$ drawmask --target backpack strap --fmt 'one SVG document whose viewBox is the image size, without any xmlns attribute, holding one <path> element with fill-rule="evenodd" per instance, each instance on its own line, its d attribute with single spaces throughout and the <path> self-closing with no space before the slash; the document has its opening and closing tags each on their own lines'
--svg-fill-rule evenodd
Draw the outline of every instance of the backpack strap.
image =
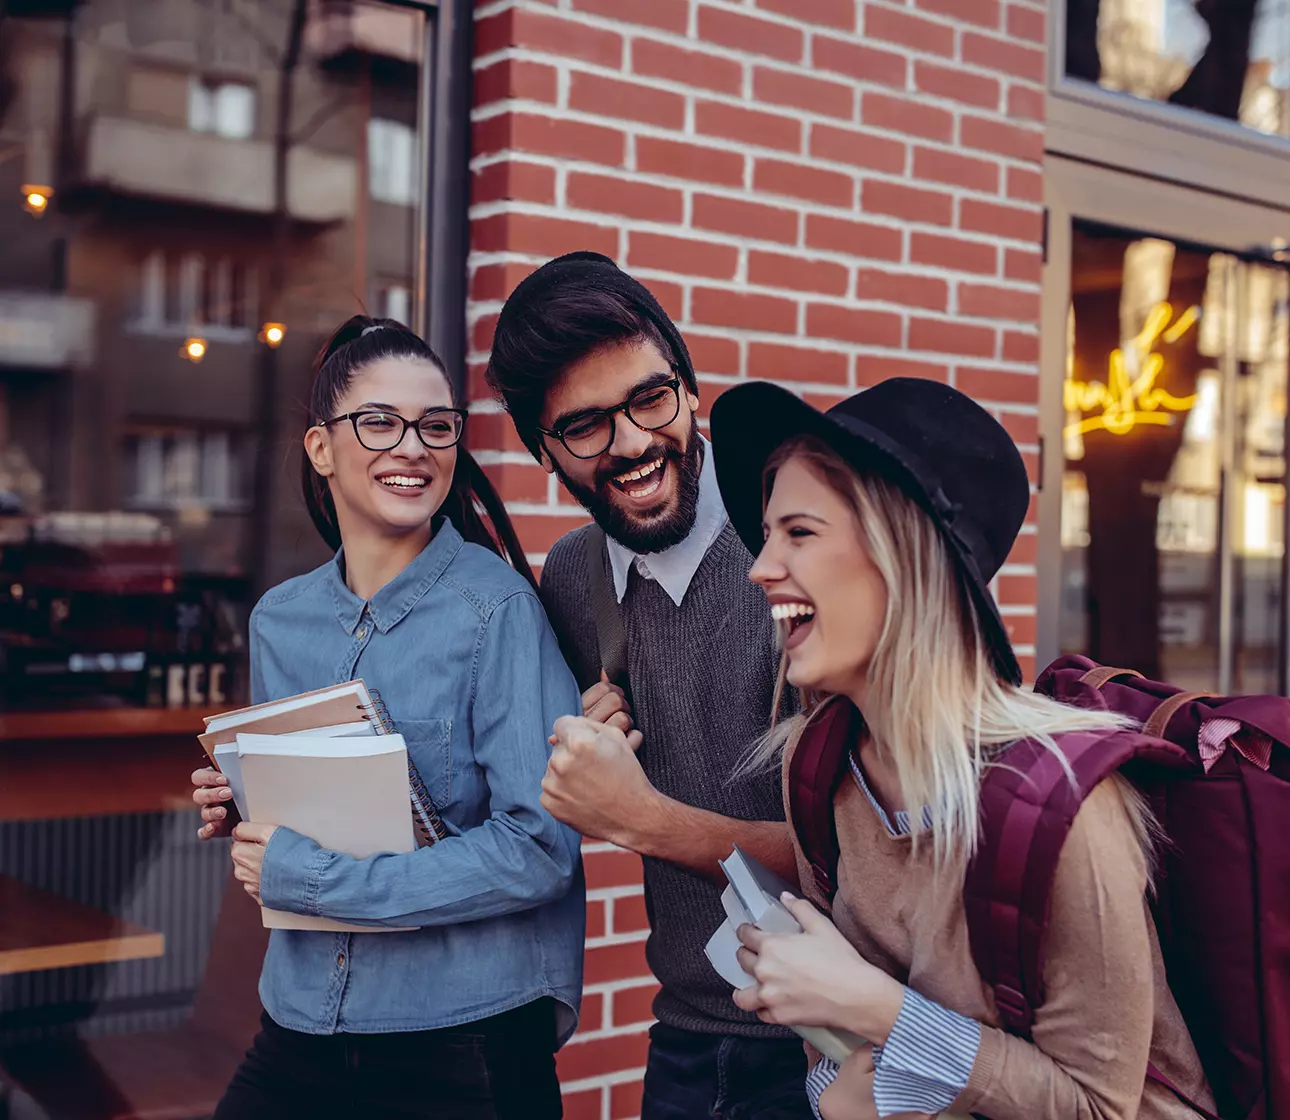
<svg viewBox="0 0 1290 1120">
<path fill-rule="evenodd" d="M 790 759 L 788 777 L 789 817 L 803 851 L 812 868 L 816 886 L 825 898 L 831 900 L 835 894 L 839 847 L 833 811 L 834 796 L 846 773 L 849 754 L 858 740 L 863 724 L 859 711 L 845 697 L 834 697 L 810 718 Z"/>
<path fill-rule="evenodd" d="M 627 640 L 621 612 L 607 567 L 607 537 L 599 525 L 593 522 L 583 537 L 588 575 L 588 588 L 596 629 L 600 664 L 610 681 L 628 692 L 627 668 Z"/>
<path fill-rule="evenodd" d="M 1007 1031 L 1029 1039 L 1035 1009 L 1044 1002 L 1042 971 L 1044 942 L 1050 915 L 1053 882 L 1059 855 L 1081 804 L 1096 785 L 1136 755 L 1144 737 L 1131 731 L 1094 731 L 1059 736 L 1056 741 L 1062 757 L 1032 739 L 1013 744 L 993 761 L 981 785 L 982 834 L 978 849 L 965 874 L 964 902 L 972 954 L 981 977 L 992 986 L 1000 1016 Z"/>
<path fill-rule="evenodd" d="M 1185 705 L 1195 700 L 1214 697 L 1218 694 L 1203 691 L 1177 692 L 1163 701 L 1152 713 L 1145 722 L 1142 729 L 1144 735 L 1153 738 L 1166 738 L 1165 733 L 1172 718 Z"/>
<path fill-rule="evenodd" d="M 1081 678 L 1081 683 L 1087 684 L 1097 690 L 1101 689 L 1109 682 L 1119 677 L 1126 676 L 1141 678 L 1142 674 L 1134 670 L 1107 666 L 1099 666 L 1087 671 Z"/>
</svg>

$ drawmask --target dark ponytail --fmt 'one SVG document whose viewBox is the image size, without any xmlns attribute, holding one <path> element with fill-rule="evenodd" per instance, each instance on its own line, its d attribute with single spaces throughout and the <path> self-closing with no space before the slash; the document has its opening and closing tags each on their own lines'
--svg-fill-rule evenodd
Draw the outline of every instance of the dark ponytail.
<svg viewBox="0 0 1290 1120">
<path fill-rule="evenodd" d="M 425 341 L 397 321 L 356 315 L 342 324 L 315 357 L 307 423 L 310 427 L 330 417 L 359 369 L 379 360 L 404 358 L 427 361 L 443 372 L 451 387 L 443 362 Z M 438 514 L 447 516 L 465 540 L 488 549 L 509 562 L 534 588 L 538 587 L 507 511 L 491 481 L 465 447 L 459 444 L 452 483 Z M 337 551 L 342 542 L 334 501 L 327 480 L 318 474 L 302 447 L 302 495 L 313 524 L 328 547 Z"/>
</svg>

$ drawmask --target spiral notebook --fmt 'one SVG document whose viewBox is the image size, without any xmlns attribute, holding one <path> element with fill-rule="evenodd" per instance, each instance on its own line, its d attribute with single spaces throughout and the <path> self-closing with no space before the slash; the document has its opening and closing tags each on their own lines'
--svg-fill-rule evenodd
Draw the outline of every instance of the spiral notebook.
<svg viewBox="0 0 1290 1120">
<path fill-rule="evenodd" d="M 321 689 L 205 718 L 206 731 L 197 737 L 212 764 L 222 772 L 236 755 L 224 750 L 216 758 L 216 748 L 236 743 L 238 734 L 289 735 L 309 733 L 346 734 L 345 728 L 352 728 L 354 733 L 385 735 L 396 734 L 396 727 L 378 691 L 367 687 L 362 678 Z M 409 754 L 407 761 L 409 793 L 418 846 L 429 846 L 446 837 L 447 831 L 426 786 Z M 235 801 L 217 835 L 228 835 L 242 817 L 241 807 Z"/>
</svg>

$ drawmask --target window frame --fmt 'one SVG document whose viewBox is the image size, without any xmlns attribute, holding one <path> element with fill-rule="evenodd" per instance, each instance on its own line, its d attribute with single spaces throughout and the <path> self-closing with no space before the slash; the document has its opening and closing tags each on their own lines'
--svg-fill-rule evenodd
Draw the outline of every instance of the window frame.
<svg viewBox="0 0 1290 1120">
<path fill-rule="evenodd" d="M 1067 0 L 1056 0 L 1049 8 L 1046 148 L 1049 152 L 1109 167 L 1133 169 L 1141 174 L 1231 196 L 1290 209 L 1290 179 L 1284 172 L 1290 157 L 1290 138 L 1261 133 L 1249 127 L 1196 111 L 1109 90 L 1065 74 Z"/>
</svg>

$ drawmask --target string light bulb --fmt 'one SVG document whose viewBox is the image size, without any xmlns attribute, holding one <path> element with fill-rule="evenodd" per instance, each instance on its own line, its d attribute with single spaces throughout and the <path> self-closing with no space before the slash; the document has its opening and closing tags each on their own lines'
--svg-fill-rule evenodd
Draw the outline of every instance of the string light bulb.
<svg viewBox="0 0 1290 1120">
<path fill-rule="evenodd" d="M 194 363 L 199 363 L 205 356 L 207 349 L 207 343 L 205 339 L 195 336 L 187 338 L 180 352 L 181 356 Z"/>
</svg>

